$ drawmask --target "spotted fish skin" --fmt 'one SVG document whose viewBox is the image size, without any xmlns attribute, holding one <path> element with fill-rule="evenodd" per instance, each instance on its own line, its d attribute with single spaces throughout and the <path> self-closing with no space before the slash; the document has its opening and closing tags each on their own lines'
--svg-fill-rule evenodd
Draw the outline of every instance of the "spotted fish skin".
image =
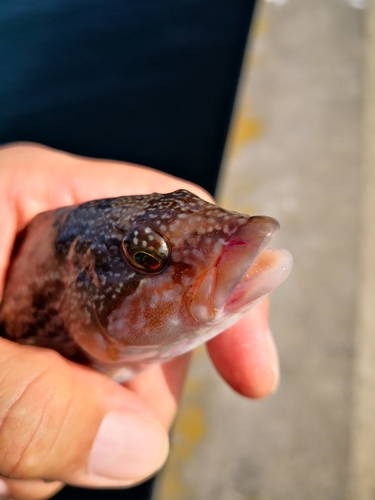
<svg viewBox="0 0 375 500">
<path fill-rule="evenodd" d="M 267 294 L 287 276 L 291 263 L 290 255 L 286 252 L 259 261 L 262 251 L 278 229 L 278 224 L 274 219 L 263 216 L 253 217 L 228 211 L 207 202 L 185 190 L 179 190 L 172 193 L 131 196 L 98 200 L 39 214 L 25 227 L 8 272 L 3 298 L 0 307 L 0 335 L 23 344 L 53 348 L 69 359 L 81 361 L 123 380 L 150 362 L 160 362 L 180 354 L 220 332 L 232 323 L 262 296 Z M 248 272 L 255 261 L 255 271 Z"/>
</svg>

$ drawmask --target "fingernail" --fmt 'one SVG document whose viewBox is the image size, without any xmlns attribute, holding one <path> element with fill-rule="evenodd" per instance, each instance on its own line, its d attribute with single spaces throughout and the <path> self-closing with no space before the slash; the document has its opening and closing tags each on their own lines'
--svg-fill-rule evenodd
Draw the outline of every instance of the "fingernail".
<svg viewBox="0 0 375 500">
<path fill-rule="evenodd" d="M 279 384 L 280 376 L 279 360 L 275 343 L 270 329 L 268 329 L 265 339 L 268 355 L 270 366 L 273 372 L 274 376 L 274 382 L 272 388 L 272 392 L 276 392 Z"/>
<path fill-rule="evenodd" d="M 114 411 L 105 416 L 102 422 L 92 448 L 88 465 L 88 472 L 105 478 L 121 480 L 133 480 L 145 478 L 158 470 L 163 464 L 168 454 L 169 448 L 167 433 L 158 421 L 134 413 Z"/>
<path fill-rule="evenodd" d="M 8 487 L 6 483 L 3 479 L 0 479 L 0 498 L 9 498 L 10 492 Z"/>
</svg>

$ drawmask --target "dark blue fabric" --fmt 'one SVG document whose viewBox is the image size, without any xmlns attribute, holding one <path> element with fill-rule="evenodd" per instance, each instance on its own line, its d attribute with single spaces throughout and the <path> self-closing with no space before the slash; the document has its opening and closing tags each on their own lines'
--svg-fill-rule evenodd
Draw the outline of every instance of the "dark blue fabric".
<svg viewBox="0 0 375 500">
<path fill-rule="evenodd" d="M 127 489 L 116 489 L 112 490 L 75 488 L 70 486 L 66 487 L 53 497 L 53 500 L 151 500 L 155 478 L 154 478 L 135 487 Z"/>
<path fill-rule="evenodd" d="M 0 0 L 0 143 L 22 140 L 30 140 L 82 155 L 120 159 L 152 166 L 200 183 L 212 192 L 221 158 L 254 0 L 89 0 Z"/>
</svg>

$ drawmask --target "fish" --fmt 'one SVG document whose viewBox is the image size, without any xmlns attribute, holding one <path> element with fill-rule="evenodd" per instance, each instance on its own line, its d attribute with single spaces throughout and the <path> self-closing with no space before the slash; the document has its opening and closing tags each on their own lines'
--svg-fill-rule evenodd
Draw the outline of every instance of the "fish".
<svg viewBox="0 0 375 500">
<path fill-rule="evenodd" d="M 0 309 L 0 337 L 23 344 L 53 349 L 68 359 L 82 363 L 107 374 L 119 382 L 124 382 L 153 363 L 163 363 L 192 349 L 231 326 L 260 300 L 283 282 L 291 270 L 293 256 L 286 250 L 269 249 L 268 245 L 280 228 L 275 218 L 264 216 L 251 216 L 227 210 L 206 201 L 186 190 L 178 190 L 167 194 L 158 193 L 101 199 L 40 213 L 31 220 L 18 237 L 7 273 Z"/>
</svg>

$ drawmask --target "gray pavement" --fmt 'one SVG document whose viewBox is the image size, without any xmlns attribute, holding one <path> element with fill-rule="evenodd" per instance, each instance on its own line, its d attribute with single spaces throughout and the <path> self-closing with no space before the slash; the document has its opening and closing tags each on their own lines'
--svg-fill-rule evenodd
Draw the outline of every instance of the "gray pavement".
<svg viewBox="0 0 375 500">
<path fill-rule="evenodd" d="M 294 256 L 294 269 L 288 281 L 272 295 L 272 327 L 280 353 L 282 377 L 278 393 L 264 401 L 249 401 L 233 393 L 213 370 L 202 349 L 196 354 L 175 430 L 171 457 L 159 485 L 155 500 L 366 500 L 375 497 L 375 371 L 372 367 L 375 354 L 375 307 L 371 306 L 375 298 L 375 229 L 371 215 L 375 209 L 374 147 L 371 139 L 375 133 L 375 69 L 371 65 L 371 55 L 375 50 L 375 8 L 372 0 L 367 11 L 359 9 L 363 2 L 344 0 L 277 0 L 261 4 L 244 73 L 232 135 L 220 185 L 219 200 L 223 206 L 249 213 L 261 213 L 277 217 L 282 227 L 276 246 L 288 248 Z M 365 140 L 363 147 L 362 123 L 365 118 Z M 364 74 L 368 84 L 364 93 Z M 365 160 L 362 172 L 363 149 Z"/>
<path fill-rule="evenodd" d="M 362 188 L 361 195 L 361 223 L 362 229 L 360 243 L 360 268 L 358 294 L 358 303 L 355 348 L 353 384 L 351 445 L 349 459 L 349 473 L 350 481 L 349 499 L 371 500 L 375 498 L 375 392 L 375 257 L 375 226 L 374 222 L 375 204 L 375 70 L 375 2 L 371 1 L 368 6 L 366 22 L 364 53 L 365 70 L 364 79 L 363 136 Z"/>
</svg>

